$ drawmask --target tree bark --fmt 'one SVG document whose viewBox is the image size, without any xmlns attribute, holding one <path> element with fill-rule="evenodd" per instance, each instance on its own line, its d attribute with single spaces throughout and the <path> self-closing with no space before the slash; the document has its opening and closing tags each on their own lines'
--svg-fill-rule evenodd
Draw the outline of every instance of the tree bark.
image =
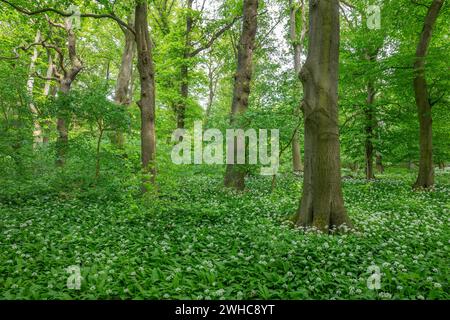
<svg viewBox="0 0 450 320">
<path fill-rule="evenodd" d="M 147 191 L 145 185 L 148 181 L 154 185 L 156 176 L 156 148 L 155 125 L 155 88 L 154 69 L 152 53 L 152 44 L 150 39 L 147 15 L 148 10 L 146 1 L 139 1 L 135 8 L 135 25 L 138 63 L 138 69 L 140 77 L 140 87 L 141 85 L 140 99 L 137 103 L 140 109 L 141 115 L 141 158 L 144 177 L 142 191 Z"/>
<path fill-rule="evenodd" d="M 305 167 L 303 191 L 296 222 L 301 227 L 314 227 L 323 232 L 327 232 L 335 226 L 339 227 L 344 226 L 353 227 L 344 207 L 340 170 L 341 168 L 337 101 L 338 95 L 338 82 L 340 26 L 339 21 L 339 0 L 312 0 L 309 5 L 310 20 L 308 57 L 301 71 L 301 77 L 305 93 L 304 105 L 305 143 Z"/>
<path fill-rule="evenodd" d="M 298 3 L 294 3 L 294 0 L 290 0 L 290 36 L 294 52 L 294 68 L 296 77 L 299 81 L 298 82 L 301 91 L 300 72 L 302 67 L 301 58 L 303 50 L 303 45 L 306 35 L 306 7 L 303 0 Z M 299 172 L 303 171 L 300 143 L 298 130 L 296 131 L 292 141 L 292 148 L 293 170 L 295 172 Z M 301 107 L 301 103 L 295 110 L 294 114 L 296 121 L 299 120 Z M 297 15 L 299 9 L 301 12 L 301 31 L 299 36 L 298 33 L 299 25 Z"/>
<path fill-rule="evenodd" d="M 374 110 L 374 106 L 373 106 L 375 95 L 376 94 L 372 80 L 369 80 L 367 86 L 367 104 L 364 109 L 365 119 L 365 171 L 367 180 L 371 180 L 375 179 L 374 172 L 373 164 L 374 150 L 373 142 L 374 136 L 374 125 L 375 121 Z"/>
<path fill-rule="evenodd" d="M 36 62 L 38 58 L 38 52 L 37 47 L 34 47 L 33 52 L 31 59 L 29 71 L 30 72 L 29 77 L 27 83 L 27 92 L 31 100 L 29 106 L 33 119 L 33 148 L 36 148 L 43 143 L 42 134 L 42 129 L 41 125 L 39 121 L 39 114 L 37 109 L 33 101 L 34 79 L 35 81 L 34 75 L 36 67 Z M 38 29 L 35 39 L 35 43 L 41 42 L 41 34 Z"/>
<path fill-rule="evenodd" d="M 46 97 L 50 96 L 54 97 L 56 95 L 57 91 L 57 87 L 53 85 L 52 84 L 52 80 L 46 80 L 45 83 L 43 91 L 43 95 Z M 50 127 L 52 123 L 52 121 L 47 119 L 43 122 L 44 126 L 43 131 L 43 141 L 42 141 L 44 145 L 48 145 L 50 138 Z M 49 50 L 48 51 L 48 65 L 47 69 L 46 78 L 48 79 L 52 78 L 54 65 L 52 56 Z"/>
<path fill-rule="evenodd" d="M 235 77 L 230 122 L 231 126 L 236 126 L 238 123 L 238 118 L 248 109 L 251 80 L 252 78 L 253 51 L 255 47 L 255 41 L 257 29 L 257 22 L 258 0 L 244 0 L 243 13 L 243 23 L 242 30 L 238 52 L 238 58 L 237 71 Z M 245 167 L 242 165 L 228 164 L 226 170 L 224 181 L 225 186 L 239 190 L 245 189 Z"/>
<path fill-rule="evenodd" d="M 67 70 L 63 67 L 64 61 L 59 61 L 62 69 L 62 74 L 58 73 L 59 77 L 59 92 L 61 97 L 69 95 L 70 90 L 73 82 L 76 78 L 83 68 L 83 64 L 77 54 L 76 45 L 76 35 L 70 20 L 68 18 L 63 27 L 67 34 L 67 46 L 71 69 Z M 57 166 L 62 167 L 65 165 L 66 155 L 68 148 L 68 136 L 69 132 L 68 125 L 69 118 L 66 106 L 64 106 L 63 110 L 59 110 L 57 118 L 57 130 L 58 134 L 56 146 L 57 146 L 57 157 L 56 162 Z M 63 57 L 59 58 L 63 60 Z M 54 73 L 56 71 L 54 67 Z"/>
<path fill-rule="evenodd" d="M 123 28 L 125 39 L 125 44 L 118 76 L 115 91 L 115 95 L 114 99 L 117 105 L 127 108 L 130 104 L 132 99 L 131 92 L 130 83 L 132 79 L 133 67 L 133 63 L 134 53 L 136 49 L 136 43 L 134 35 L 130 30 Z M 112 142 L 118 147 L 123 149 L 125 141 L 124 133 L 120 130 L 116 130 L 112 136 Z M 130 25 L 134 25 L 134 17 L 135 16 L 131 15 L 128 22 Z"/>
<path fill-rule="evenodd" d="M 209 55 L 207 64 L 208 72 L 208 100 L 207 104 L 205 117 L 204 122 L 204 126 L 206 127 L 210 118 L 211 114 L 212 108 L 216 94 L 219 78 L 220 65 L 216 65 L 214 59 L 213 61 L 213 56 L 210 51 L 210 57 Z"/>
<path fill-rule="evenodd" d="M 99 135 L 97 139 L 96 156 L 96 169 L 95 178 L 98 179 L 100 175 L 100 156 L 101 142 L 103 137 L 104 131 L 104 129 L 101 123 L 99 123 L 99 127 L 100 131 Z"/>
<path fill-rule="evenodd" d="M 186 20 L 185 39 L 183 55 L 183 58 L 180 70 L 180 100 L 178 104 L 176 109 L 177 113 L 177 128 L 185 128 L 185 118 L 187 103 L 189 95 L 189 60 L 191 57 L 191 35 L 193 24 L 192 14 L 193 0 L 186 0 Z"/>
<path fill-rule="evenodd" d="M 57 121 L 57 133 L 58 133 L 56 145 L 57 153 L 57 157 L 56 162 L 57 166 L 62 167 L 65 165 L 67 149 L 68 149 L 68 129 L 67 125 L 68 121 L 65 110 L 58 112 Z M 63 81 L 60 85 L 59 91 L 60 97 L 68 95 L 70 91 L 71 82 L 67 82 Z"/>
<path fill-rule="evenodd" d="M 420 38 L 416 51 L 416 59 L 414 65 L 414 69 L 415 75 L 413 83 L 420 127 L 420 148 L 419 171 L 417 179 L 413 187 L 426 189 L 434 186 L 434 173 L 432 143 L 432 112 L 428 94 L 427 84 L 425 74 L 425 61 L 432 35 L 432 32 L 438 16 L 443 4 L 444 0 L 434 0 L 428 10 L 424 23 L 423 29 L 421 33 Z"/>
<path fill-rule="evenodd" d="M 377 152 L 376 155 L 376 166 L 379 173 L 383 174 L 384 172 L 384 166 L 382 162 L 382 156 L 381 154 Z"/>
</svg>

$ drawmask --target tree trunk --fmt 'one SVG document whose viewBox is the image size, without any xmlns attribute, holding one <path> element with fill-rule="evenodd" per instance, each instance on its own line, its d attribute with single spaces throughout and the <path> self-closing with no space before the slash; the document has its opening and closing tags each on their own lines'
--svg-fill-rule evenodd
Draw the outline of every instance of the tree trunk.
<svg viewBox="0 0 450 320">
<path fill-rule="evenodd" d="M 46 81 L 44 87 L 43 94 L 45 97 L 52 96 L 52 97 L 56 96 L 57 91 L 57 87 L 54 85 L 52 85 L 52 80 L 47 80 Z M 50 138 L 50 127 L 52 123 L 52 121 L 48 120 L 48 119 L 44 121 L 43 136 L 43 143 L 44 145 L 48 145 Z M 49 51 L 48 53 L 48 66 L 46 76 L 47 79 L 51 78 L 53 74 L 53 70 L 54 66 L 53 63 L 53 59 Z"/>
<path fill-rule="evenodd" d="M 30 73 L 27 83 L 27 91 L 28 95 L 31 100 L 29 106 L 33 119 L 33 127 L 34 125 L 33 134 L 33 147 L 35 148 L 42 144 L 43 141 L 42 136 L 42 129 L 39 120 L 39 116 L 38 111 L 33 101 L 32 102 L 33 97 L 34 81 L 34 75 L 36 66 L 36 62 L 38 58 L 38 52 L 37 47 L 34 47 L 33 52 L 31 59 L 29 71 Z M 35 39 L 35 43 L 40 42 L 41 38 L 41 34 L 38 29 Z"/>
<path fill-rule="evenodd" d="M 70 70 L 61 70 L 64 72 L 60 76 L 59 83 L 60 87 L 59 89 L 61 97 L 69 95 L 72 83 L 83 68 L 83 64 L 77 54 L 76 43 L 76 35 L 70 19 L 67 19 L 64 27 L 67 33 L 67 46 L 70 63 Z M 58 134 L 57 143 L 57 155 L 56 164 L 61 167 L 65 165 L 66 155 L 68 148 L 68 129 L 69 113 L 65 105 L 64 109 L 58 111 L 57 124 L 57 130 Z"/>
<path fill-rule="evenodd" d="M 191 51 L 191 34 L 193 25 L 192 12 L 193 0 L 186 0 L 186 18 L 185 41 L 184 47 L 183 58 L 182 63 L 180 71 L 180 100 L 176 109 L 177 113 L 177 128 L 185 128 L 185 118 L 187 103 L 189 95 L 189 62 Z"/>
<path fill-rule="evenodd" d="M 299 134 L 297 129 L 297 132 L 294 133 L 294 135 L 292 143 L 292 147 L 293 167 L 293 171 L 297 173 L 301 172 L 303 171 L 303 167 L 301 155 Z"/>
<path fill-rule="evenodd" d="M 57 123 L 57 133 L 58 133 L 56 145 L 57 153 L 57 157 L 56 162 L 57 166 L 62 167 L 65 165 L 66 157 L 68 146 L 68 133 L 67 122 L 68 122 L 66 109 L 58 112 Z M 62 81 L 60 85 L 59 92 L 60 97 L 69 95 L 71 85 L 71 81 Z"/>
<path fill-rule="evenodd" d="M 126 108 L 130 105 L 132 99 L 130 87 L 130 83 L 132 79 L 133 67 L 133 63 L 134 53 L 136 49 L 136 42 L 133 34 L 130 30 L 123 28 L 125 39 L 125 44 L 118 76 L 116 86 L 114 99 L 117 104 Z M 124 134 L 121 130 L 116 130 L 112 136 L 112 141 L 117 147 L 122 148 L 124 147 L 125 139 Z M 129 19 L 129 24 L 134 26 L 134 17 L 132 14 Z"/>
<path fill-rule="evenodd" d="M 382 162 L 382 156 L 381 154 L 377 152 L 376 155 L 376 166 L 379 173 L 383 174 L 384 172 L 384 166 Z"/>
<path fill-rule="evenodd" d="M 210 117 L 212 106 L 214 101 L 216 84 L 213 70 L 213 66 L 208 64 L 208 99 L 206 111 L 205 120 L 205 127 Z"/>
<path fill-rule="evenodd" d="M 304 106 L 305 141 L 305 167 L 303 191 L 297 218 L 297 225 L 305 227 L 314 227 L 323 232 L 327 232 L 334 227 L 344 226 L 353 227 L 344 207 L 340 170 L 341 168 L 337 102 L 338 94 L 339 41 L 339 0 L 316 0 L 310 2 L 309 8 L 310 16 L 308 57 L 301 73 L 301 77 L 305 93 Z"/>
<path fill-rule="evenodd" d="M 238 117 L 246 111 L 248 107 L 252 72 L 253 52 L 255 45 L 255 41 L 257 29 L 257 22 L 258 0 L 244 0 L 243 13 L 243 23 L 242 30 L 238 52 L 238 56 L 237 71 L 235 77 L 230 123 L 232 127 L 238 125 Z M 245 189 L 245 165 L 228 164 L 226 170 L 224 181 L 225 186 L 239 190 Z"/>
<path fill-rule="evenodd" d="M 365 167 L 366 179 L 369 180 L 375 179 L 373 165 L 374 149 L 373 145 L 374 133 L 374 125 L 375 121 L 374 112 L 374 106 L 373 106 L 375 95 L 376 94 L 372 80 L 369 79 L 367 87 L 367 104 L 364 109 L 365 119 Z"/>
<path fill-rule="evenodd" d="M 416 51 L 416 59 L 414 66 L 415 77 L 413 83 L 420 127 L 420 151 L 419 170 L 418 177 L 413 188 L 431 188 L 434 184 L 434 173 L 432 143 L 432 112 L 428 94 L 427 84 L 425 74 L 425 61 L 432 35 L 432 32 L 438 16 L 443 4 L 444 0 L 434 0 L 431 5 L 426 16 L 423 28 Z"/>
<path fill-rule="evenodd" d="M 155 125 L 155 87 L 154 70 L 152 52 L 152 44 L 150 38 L 147 17 L 147 1 L 142 1 L 137 4 L 135 8 L 135 23 L 138 65 L 140 80 L 141 91 L 140 95 L 140 99 L 137 103 L 140 109 L 141 115 L 141 156 L 142 166 L 144 174 L 144 178 L 142 192 L 146 191 L 145 182 L 155 183 L 156 173 L 156 148 Z"/>
<path fill-rule="evenodd" d="M 303 0 L 299 3 L 294 3 L 294 0 L 290 0 L 290 36 L 294 52 L 294 67 L 296 78 L 299 79 L 299 89 L 302 90 L 299 77 L 302 66 L 301 61 L 301 57 L 303 50 L 303 42 L 306 36 L 306 7 Z M 300 143 L 298 130 L 296 131 L 292 141 L 292 148 L 293 170 L 295 172 L 299 172 L 303 171 Z M 295 120 L 299 120 L 301 106 L 300 103 L 294 112 Z M 299 9 L 301 12 L 301 22 L 300 27 L 298 22 L 297 15 Z M 299 27 L 301 28 L 300 36 L 297 35 Z"/>
<path fill-rule="evenodd" d="M 217 90 L 217 88 L 220 78 L 220 74 L 221 66 L 214 58 L 211 50 L 210 49 L 207 63 L 208 75 L 208 100 L 207 104 L 205 117 L 204 122 L 204 127 L 207 127 L 208 123 L 210 119 L 213 105 Z"/>
<path fill-rule="evenodd" d="M 103 125 L 99 125 L 100 131 L 97 141 L 96 156 L 96 171 L 95 178 L 98 179 L 100 175 L 100 155 L 101 143 L 103 136 L 104 130 L 102 126 Z"/>
</svg>

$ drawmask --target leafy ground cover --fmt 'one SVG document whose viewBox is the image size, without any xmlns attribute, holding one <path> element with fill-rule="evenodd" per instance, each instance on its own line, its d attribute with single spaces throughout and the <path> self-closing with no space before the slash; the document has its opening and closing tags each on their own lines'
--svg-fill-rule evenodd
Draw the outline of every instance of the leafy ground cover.
<svg viewBox="0 0 450 320">
<path fill-rule="evenodd" d="M 356 230 L 348 234 L 330 236 L 295 228 L 289 220 L 296 209 L 301 188 L 301 178 L 291 175 L 280 176 L 275 191 L 270 190 L 270 178 L 250 177 L 244 194 L 234 193 L 223 189 L 221 175 L 191 175 L 161 182 L 160 191 L 139 199 L 126 183 L 110 182 L 110 192 L 96 191 L 97 186 L 88 190 L 53 193 L 34 182 L 15 189 L 11 180 L 0 193 L 0 299 L 449 299 L 449 249 L 450 173 L 438 172 L 438 184 L 433 192 L 413 192 L 410 186 L 415 174 L 397 170 L 381 176 L 374 183 L 353 177 L 344 180 L 345 201 Z M 67 268 L 73 265 L 81 266 L 82 280 L 81 291 L 67 289 Z M 381 290 L 369 290 L 367 286 L 368 268 L 373 265 L 379 266 L 381 273 Z"/>
</svg>

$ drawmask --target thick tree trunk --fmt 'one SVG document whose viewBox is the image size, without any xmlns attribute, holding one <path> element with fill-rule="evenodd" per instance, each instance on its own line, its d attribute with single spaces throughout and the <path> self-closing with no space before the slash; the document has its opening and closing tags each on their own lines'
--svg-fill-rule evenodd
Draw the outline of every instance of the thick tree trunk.
<svg viewBox="0 0 450 320">
<path fill-rule="evenodd" d="M 303 0 L 296 4 L 294 0 L 290 0 L 290 37 L 294 51 L 294 67 L 296 78 L 298 78 L 300 87 L 302 86 L 299 78 L 301 69 L 302 68 L 301 57 L 303 50 L 303 42 L 306 36 L 306 7 Z M 299 172 L 303 171 L 300 143 L 298 130 L 296 131 L 292 140 L 292 148 L 293 170 L 295 172 Z M 300 111 L 301 107 L 299 103 L 298 108 L 294 111 L 295 120 L 298 121 L 300 116 Z M 301 15 L 301 23 L 298 22 L 297 14 L 300 9 Z M 301 29 L 300 35 L 298 35 L 299 26 Z"/>
<path fill-rule="evenodd" d="M 309 3 L 310 18 L 308 58 L 301 72 L 301 77 L 305 93 L 304 107 L 305 139 L 305 167 L 303 192 L 298 212 L 297 225 L 305 227 L 314 227 L 323 232 L 327 232 L 334 227 L 344 226 L 353 227 L 344 207 L 340 169 L 341 169 L 337 102 L 338 94 L 339 42 L 339 0 L 316 0 Z"/>
<path fill-rule="evenodd" d="M 31 100 L 29 106 L 33 119 L 33 147 L 36 148 L 43 143 L 42 135 L 42 129 L 41 125 L 39 121 L 39 116 L 38 111 L 33 101 Z M 34 75 L 36 66 L 36 62 L 38 58 L 38 52 L 37 47 L 34 47 L 33 52 L 31 59 L 29 71 L 30 73 L 27 83 L 27 91 L 29 98 L 33 100 L 34 80 Z M 41 42 L 41 34 L 38 29 L 35 39 L 35 43 Z"/>
<path fill-rule="evenodd" d="M 130 83 L 132 79 L 133 67 L 133 63 L 134 53 L 136 49 L 136 43 L 133 32 L 125 28 L 123 30 L 125 38 L 125 44 L 118 76 L 116 86 L 114 99 L 117 104 L 124 107 L 128 107 L 130 104 L 132 99 L 130 87 L 131 87 Z M 124 133 L 118 129 L 112 136 L 112 142 L 118 147 L 123 149 L 125 141 Z M 134 16 L 129 17 L 129 24 L 134 26 Z"/>
<path fill-rule="evenodd" d="M 416 59 L 414 66 L 415 77 L 413 83 L 420 127 L 420 151 L 419 170 L 418 177 L 413 188 L 431 188 L 434 184 L 434 173 L 432 143 L 432 112 L 428 94 L 427 84 L 425 74 L 425 61 L 432 35 L 432 32 L 438 16 L 443 4 L 444 0 L 434 0 L 431 5 L 426 16 L 423 28 L 416 51 Z"/>
<path fill-rule="evenodd" d="M 155 88 L 154 69 L 152 53 L 152 44 L 150 38 L 147 17 L 147 1 L 142 1 L 137 4 L 135 10 L 135 23 L 138 64 L 138 68 L 140 77 L 140 84 L 141 88 L 140 99 L 137 103 L 140 109 L 141 115 L 141 158 L 143 171 L 145 176 L 142 191 L 146 192 L 145 183 L 155 183 L 156 173 L 156 147 L 155 124 Z"/>
<path fill-rule="evenodd" d="M 242 30 L 238 52 L 238 58 L 237 71 L 235 77 L 230 123 L 232 127 L 239 124 L 239 115 L 243 114 L 248 109 L 253 62 L 253 52 L 255 45 L 255 41 L 257 29 L 257 22 L 258 0 L 244 0 L 243 15 L 243 23 Z M 242 165 L 228 164 L 226 170 L 224 182 L 225 186 L 239 190 L 245 189 L 245 167 Z"/>
<path fill-rule="evenodd" d="M 366 179 L 369 180 L 375 179 L 373 166 L 374 150 L 373 142 L 374 136 L 374 125 L 375 121 L 374 112 L 374 106 L 373 106 L 375 95 L 375 91 L 373 83 L 370 79 L 367 86 L 367 104 L 364 111 L 365 117 L 365 167 Z"/>
</svg>

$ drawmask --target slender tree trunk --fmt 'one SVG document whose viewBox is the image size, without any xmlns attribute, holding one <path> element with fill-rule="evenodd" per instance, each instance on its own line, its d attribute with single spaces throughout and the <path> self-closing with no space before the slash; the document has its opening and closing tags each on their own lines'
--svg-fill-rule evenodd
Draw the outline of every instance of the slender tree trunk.
<svg viewBox="0 0 450 320">
<path fill-rule="evenodd" d="M 413 188 L 431 188 L 434 184 L 434 173 L 432 143 L 432 112 L 428 94 L 427 84 L 425 74 L 425 61 L 432 35 L 432 32 L 438 16 L 443 4 L 444 0 L 434 0 L 431 5 L 426 16 L 423 28 L 416 51 L 416 60 L 414 64 L 414 69 L 415 75 L 413 83 L 420 127 L 420 150 L 419 171 L 417 179 Z"/>
<path fill-rule="evenodd" d="M 100 130 L 99 136 L 97 141 L 96 156 L 96 172 L 95 176 L 97 180 L 98 179 L 100 175 L 100 155 L 101 143 L 103 136 L 104 130 L 102 126 L 101 125 L 99 126 Z"/>
<path fill-rule="evenodd" d="M 131 83 L 133 71 L 133 61 L 134 55 L 136 48 L 136 43 L 133 32 L 125 28 L 123 30 L 125 38 L 125 44 L 118 76 L 116 85 L 115 94 L 114 100 L 118 105 L 127 108 L 130 104 L 132 99 L 131 92 Z M 116 130 L 112 136 L 112 142 L 118 147 L 123 149 L 125 141 L 124 133 L 120 130 Z M 134 17 L 135 16 L 131 15 L 128 22 L 130 25 L 134 25 Z"/>
<path fill-rule="evenodd" d="M 290 36 L 294 52 L 294 68 L 296 76 L 299 80 L 299 89 L 302 90 L 299 77 L 302 66 L 301 57 L 303 50 L 303 42 L 306 36 L 306 7 L 304 3 L 305 0 L 301 0 L 299 3 L 295 3 L 294 0 L 290 0 Z M 299 172 L 303 171 L 300 143 L 298 130 L 296 131 L 293 138 L 292 143 L 293 172 Z M 295 119 L 299 121 L 301 105 L 299 105 L 294 112 Z M 301 15 L 301 25 L 298 20 L 297 14 L 300 9 Z M 300 35 L 298 35 L 299 26 L 301 28 Z"/>
<path fill-rule="evenodd" d="M 301 76 L 305 93 L 304 107 L 305 139 L 305 167 L 303 192 L 298 212 L 297 225 L 305 227 L 314 227 L 327 233 L 333 226 L 344 226 L 353 227 L 344 207 L 340 170 L 341 168 L 337 101 L 338 95 L 339 41 L 339 0 L 317 0 L 310 1 L 309 10 L 310 14 L 309 45 L 307 61 L 302 69 Z"/>
<path fill-rule="evenodd" d="M 42 136 L 42 128 L 39 121 L 39 116 L 38 111 L 33 101 L 29 102 L 29 106 L 33 119 L 33 127 L 34 125 L 33 134 L 33 147 L 36 148 L 43 143 Z M 34 47 L 33 52 L 31 59 L 29 71 L 30 73 L 27 83 L 27 92 L 30 99 L 33 99 L 34 82 L 34 75 L 36 66 L 36 62 L 38 58 L 38 52 L 37 47 Z M 41 34 L 38 29 L 35 39 L 35 43 L 40 42 L 41 38 Z"/>
<path fill-rule="evenodd" d="M 55 96 L 57 92 L 57 87 L 53 85 L 52 86 L 52 81 L 50 80 L 46 80 L 44 87 L 43 94 L 46 97 L 51 96 Z M 44 122 L 43 137 L 43 144 L 46 145 L 49 143 L 50 137 L 50 131 L 51 121 L 49 120 L 45 120 Z M 47 79 L 51 78 L 53 74 L 53 70 L 54 66 L 53 63 L 53 59 L 50 52 L 48 52 L 48 66 L 46 76 Z"/>
<path fill-rule="evenodd" d="M 383 172 L 384 174 L 384 166 L 382 162 L 382 156 L 381 154 L 377 152 L 376 155 L 376 165 L 378 172 L 382 174 Z"/>
<path fill-rule="evenodd" d="M 367 104 L 364 109 L 365 119 L 365 167 L 366 179 L 369 180 L 375 179 L 373 166 L 374 150 L 373 142 L 374 136 L 374 125 L 375 121 L 374 112 L 374 106 L 373 106 L 375 95 L 375 91 L 373 81 L 369 80 L 367 87 Z"/>
<path fill-rule="evenodd" d="M 180 92 L 181 99 L 178 105 L 177 112 L 177 128 L 184 128 L 185 126 L 186 108 L 189 95 L 189 79 L 188 81 L 189 73 L 188 66 L 184 64 L 181 68 L 180 79 L 181 79 Z M 187 59 L 185 56 L 183 59 Z"/>
<path fill-rule="evenodd" d="M 297 130 L 294 135 L 292 143 L 292 147 L 293 167 L 293 171 L 297 173 L 303 171 L 303 167 L 301 155 L 300 140 L 299 133 Z"/>
<path fill-rule="evenodd" d="M 212 57 L 209 57 L 208 66 L 207 64 L 208 70 L 208 99 L 205 117 L 204 124 L 205 128 L 206 127 L 210 118 L 213 104 L 216 93 L 219 78 L 217 74 L 218 66 L 214 66 L 214 62 L 212 61 Z"/>
<path fill-rule="evenodd" d="M 152 52 L 152 44 L 150 39 L 148 22 L 147 18 L 148 10 L 146 1 L 140 1 L 135 8 L 135 23 L 138 64 L 141 88 L 140 99 L 137 103 L 140 109 L 141 115 L 141 158 L 143 171 L 145 176 L 142 191 L 147 191 L 145 187 L 146 182 L 155 183 L 156 173 L 156 147 L 155 124 L 155 87 L 154 70 Z"/>
<path fill-rule="evenodd" d="M 252 76 L 253 52 L 255 45 L 255 41 L 257 29 L 257 22 L 258 0 L 244 0 L 243 15 L 243 23 L 242 30 L 238 52 L 238 58 L 237 71 L 235 77 L 230 123 L 232 127 L 239 124 L 238 117 L 247 110 L 249 101 L 250 88 Z M 224 182 L 225 186 L 239 190 L 245 189 L 245 167 L 242 165 L 228 164 L 226 170 Z"/>
<path fill-rule="evenodd" d="M 59 83 L 60 87 L 59 89 L 61 97 L 69 95 L 70 90 L 73 82 L 76 78 L 83 68 L 83 64 L 77 54 L 76 41 L 76 35 L 70 19 L 67 19 L 64 28 L 67 33 L 67 46 L 70 63 L 70 69 L 63 72 L 60 76 Z M 56 164 L 61 167 L 65 165 L 67 151 L 68 149 L 68 130 L 69 113 L 66 106 L 64 106 L 63 110 L 59 110 L 57 120 L 57 130 L 58 134 L 57 143 L 57 155 Z"/>
<path fill-rule="evenodd" d="M 57 166 L 62 167 L 65 165 L 66 157 L 68 146 L 68 126 L 67 128 L 68 122 L 66 109 L 59 112 L 57 119 L 57 133 L 58 133 L 56 146 L 57 152 L 57 157 L 56 162 Z M 59 90 L 60 98 L 69 94 L 71 85 L 71 81 L 62 81 Z"/>
<path fill-rule="evenodd" d="M 177 107 L 177 128 L 185 128 L 185 120 L 187 103 L 189 95 L 189 62 L 191 51 L 191 36 L 192 28 L 193 24 L 192 13 L 193 0 L 186 0 L 186 10 L 187 8 L 186 17 L 185 44 L 184 45 L 183 59 L 180 71 L 180 78 L 181 82 L 180 87 L 180 100 Z"/>
</svg>

